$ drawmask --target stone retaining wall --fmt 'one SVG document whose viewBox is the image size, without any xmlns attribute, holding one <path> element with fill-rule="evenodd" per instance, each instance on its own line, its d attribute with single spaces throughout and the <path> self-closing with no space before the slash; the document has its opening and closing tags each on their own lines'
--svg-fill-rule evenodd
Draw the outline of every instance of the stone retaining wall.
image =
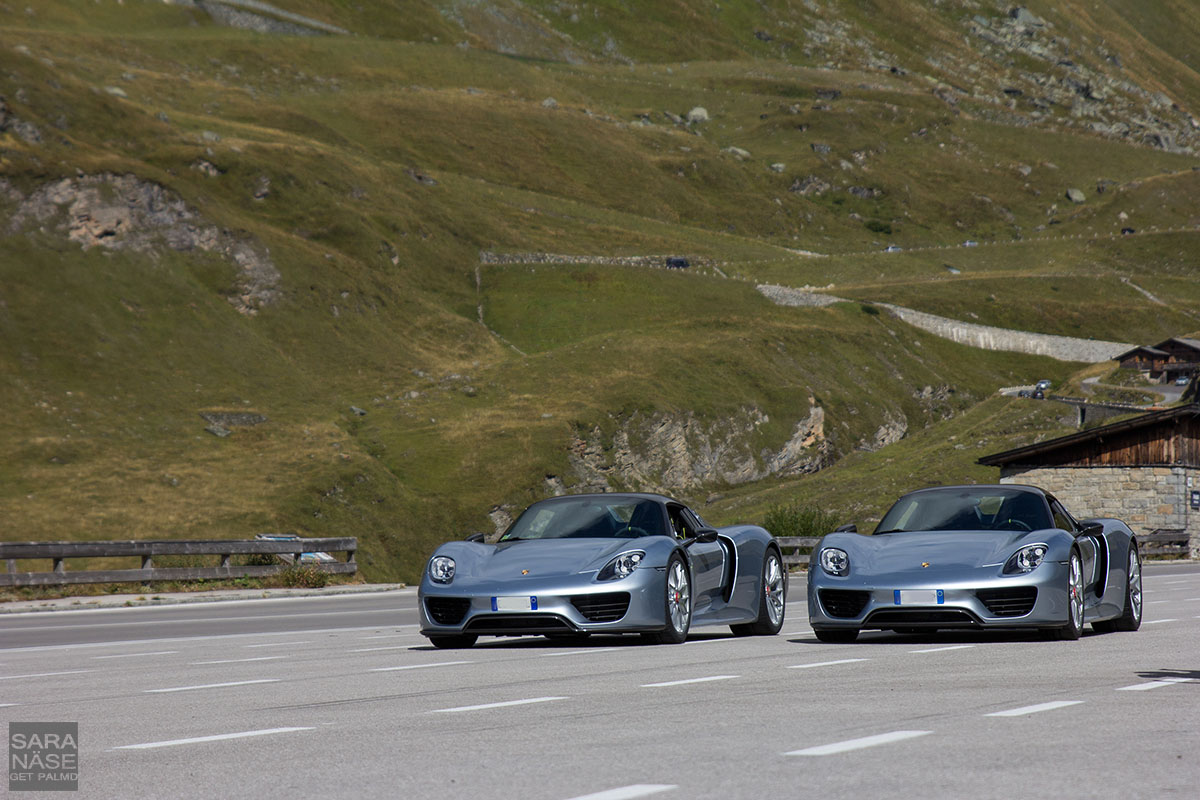
<svg viewBox="0 0 1200 800">
<path fill-rule="evenodd" d="M 1189 493 L 1194 488 L 1200 490 L 1200 470 L 1186 467 L 1052 467 L 1014 468 L 1004 467 L 1000 482 L 1029 484 L 1039 486 L 1054 494 L 1075 514 L 1084 517 L 1113 517 L 1125 521 L 1136 534 L 1148 534 L 1158 529 L 1183 530 L 1189 535 L 1190 558 L 1200 558 L 1200 511 L 1189 508 Z"/>
</svg>

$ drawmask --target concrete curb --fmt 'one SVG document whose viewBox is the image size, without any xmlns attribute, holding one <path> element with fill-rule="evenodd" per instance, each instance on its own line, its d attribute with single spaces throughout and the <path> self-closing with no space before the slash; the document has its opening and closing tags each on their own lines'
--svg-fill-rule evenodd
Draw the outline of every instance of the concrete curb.
<svg viewBox="0 0 1200 800">
<path fill-rule="evenodd" d="M 391 584 L 350 584 L 312 589 L 296 588 L 217 590 L 192 592 L 156 593 L 151 592 L 89 596 L 78 596 L 37 600 L 22 600 L 0 603 L 0 615 L 17 613 L 90 610 L 99 609 L 174 605 L 196 603 L 240 601 L 266 599 L 281 599 L 389 592 L 410 589 L 405 583 Z"/>
</svg>

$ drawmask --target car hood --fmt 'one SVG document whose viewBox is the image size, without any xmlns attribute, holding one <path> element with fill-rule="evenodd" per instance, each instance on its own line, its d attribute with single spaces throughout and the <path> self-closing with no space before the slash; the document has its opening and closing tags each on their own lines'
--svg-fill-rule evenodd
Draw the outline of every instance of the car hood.
<svg viewBox="0 0 1200 800">
<path fill-rule="evenodd" d="M 885 534 L 872 536 L 841 534 L 826 536 L 821 547 L 840 547 L 850 556 L 852 574 L 890 574 L 915 569 L 921 571 L 940 572 L 1003 565 L 1018 548 L 1025 544 L 1048 541 L 1047 536 L 1054 534 L 1063 535 L 1062 531 L 963 531 L 930 532 Z"/>
<path fill-rule="evenodd" d="M 645 550 L 650 539 L 626 539 L 590 538 L 586 539 L 553 539 L 516 541 L 491 544 L 456 542 L 445 545 L 437 552 L 455 558 L 459 575 L 480 579 L 507 579 L 523 577 L 560 577 L 601 569 L 615 554 L 638 549 Z"/>
</svg>

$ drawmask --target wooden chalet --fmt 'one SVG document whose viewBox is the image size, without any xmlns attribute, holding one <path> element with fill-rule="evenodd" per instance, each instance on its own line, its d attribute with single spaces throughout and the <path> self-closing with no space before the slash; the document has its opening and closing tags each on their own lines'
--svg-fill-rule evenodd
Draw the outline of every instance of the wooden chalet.
<svg viewBox="0 0 1200 800">
<path fill-rule="evenodd" d="M 1140 346 L 1120 354 L 1116 358 L 1122 368 L 1136 369 L 1152 381 L 1169 382 L 1181 376 L 1190 376 L 1200 369 L 1200 340 L 1178 337 L 1174 337 L 1152 346 Z"/>
<path fill-rule="evenodd" d="M 1104 426 L 982 457 L 977 463 L 1000 468 L 1000 482 L 1038 485 L 1056 494 L 1073 512 L 1088 517 L 1114 517 L 1126 521 L 1145 545 L 1161 544 L 1173 548 L 1161 551 L 1200 557 L 1200 404 L 1194 403 L 1121 420 Z"/>
</svg>

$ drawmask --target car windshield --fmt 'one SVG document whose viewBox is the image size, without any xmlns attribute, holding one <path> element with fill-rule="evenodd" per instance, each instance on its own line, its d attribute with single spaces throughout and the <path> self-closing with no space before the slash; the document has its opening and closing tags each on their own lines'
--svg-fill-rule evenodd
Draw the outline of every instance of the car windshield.
<svg viewBox="0 0 1200 800">
<path fill-rule="evenodd" d="M 881 520 L 873 534 L 889 534 L 920 531 L 1029 531 L 1054 527 L 1046 505 L 1039 495 L 1028 491 L 991 487 L 958 487 L 951 489 L 917 492 L 901 497 Z"/>
<path fill-rule="evenodd" d="M 569 538 L 631 538 L 652 535 L 666 535 L 666 521 L 660 505 L 654 501 L 634 498 L 586 498 L 557 499 L 536 504 L 525 511 L 499 541 Z"/>
</svg>

